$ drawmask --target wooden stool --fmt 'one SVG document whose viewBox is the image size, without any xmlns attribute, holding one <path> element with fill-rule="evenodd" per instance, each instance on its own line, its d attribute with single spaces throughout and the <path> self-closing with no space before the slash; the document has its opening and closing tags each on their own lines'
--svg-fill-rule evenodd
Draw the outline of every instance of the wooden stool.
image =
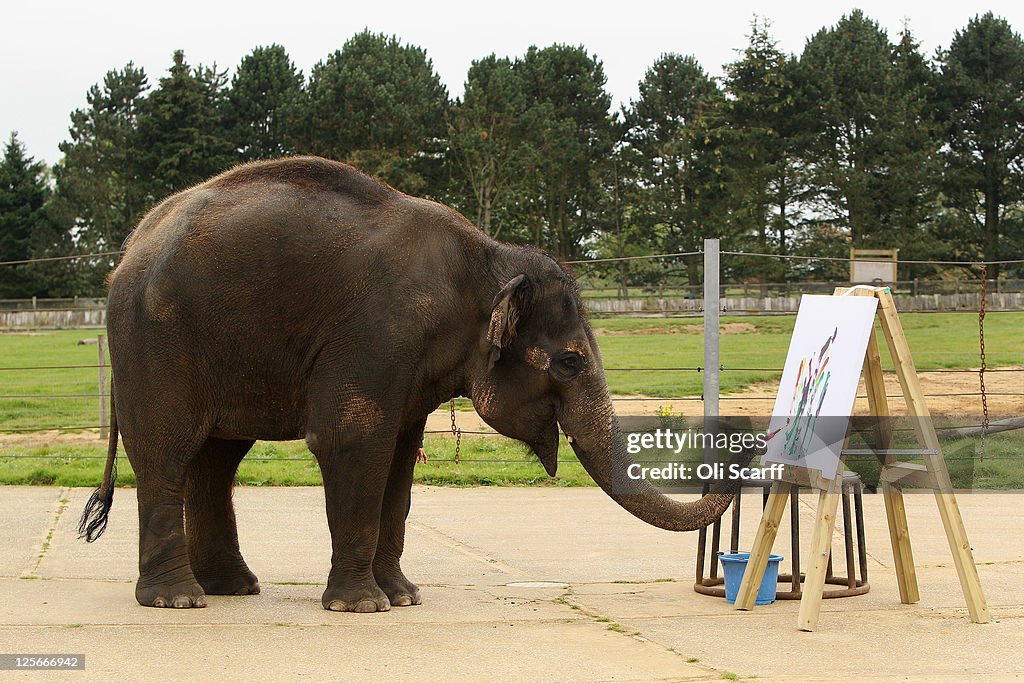
<svg viewBox="0 0 1024 683">
<path fill-rule="evenodd" d="M 840 598 L 866 594 L 869 590 L 863 514 L 862 485 L 859 475 L 848 470 L 844 475 L 841 493 L 846 564 L 846 577 L 833 575 L 831 552 L 826 573 L 826 584 L 844 587 L 823 590 L 823 598 Z M 725 597 L 724 577 L 718 576 L 718 560 L 722 522 L 720 518 L 712 525 L 711 542 L 711 565 L 706 577 L 705 570 L 707 555 L 707 527 L 699 531 L 694 590 L 698 593 L 720 597 Z M 778 583 L 791 583 L 792 590 L 777 592 L 777 599 L 796 600 L 802 597 L 801 583 L 804 577 L 800 569 L 799 511 L 798 488 L 794 486 L 791 493 L 790 508 L 791 532 L 791 546 L 790 551 L 791 573 L 778 575 Z M 730 553 L 739 552 L 740 510 L 741 493 L 736 494 L 731 511 Z M 744 479 L 741 487 L 759 487 L 763 490 L 762 509 L 766 503 L 773 480 Z M 856 532 L 856 557 L 860 572 L 858 577 L 855 572 L 853 528 Z M 853 512 L 851 516 L 850 492 L 853 496 Z M 704 493 L 708 492 L 709 484 L 704 484 Z"/>
</svg>

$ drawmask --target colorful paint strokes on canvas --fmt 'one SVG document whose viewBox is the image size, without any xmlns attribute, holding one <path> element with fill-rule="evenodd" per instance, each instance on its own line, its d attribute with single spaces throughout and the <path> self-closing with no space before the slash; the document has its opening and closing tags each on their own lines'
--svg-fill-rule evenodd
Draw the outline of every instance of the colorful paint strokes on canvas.
<svg viewBox="0 0 1024 683">
<path fill-rule="evenodd" d="M 831 372 L 829 366 L 830 352 L 838 335 L 838 326 L 817 350 L 808 357 L 801 359 L 790 402 L 783 452 L 789 458 L 796 459 L 806 452 L 829 387 Z"/>
</svg>

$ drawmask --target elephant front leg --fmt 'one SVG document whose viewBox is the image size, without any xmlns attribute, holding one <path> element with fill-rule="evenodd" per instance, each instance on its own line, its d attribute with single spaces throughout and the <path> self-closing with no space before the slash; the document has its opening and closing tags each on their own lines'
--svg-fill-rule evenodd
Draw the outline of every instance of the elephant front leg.
<svg viewBox="0 0 1024 683">
<path fill-rule="evenodd" d="M 314 451 L 321 468 L 324 482 L 328 522 L 332 538 L 332 565 L 322 603 L 324 608 L 333 611 L 369 612 L 388 611 L 391 606 L 387 596 L 375 581 L 372 568 L 379 535 L 380 512 L 392 454 L 391 450 L 351 444 L 339 449 L 319 447 Z"/>
<path fill-rule="evenodd" d="M 411 493 L 417 451 L 421 443 L 425 419 L 400 435 L 397 443 L 381 510 L 379 539 L 373 563 L 373 572 L 377 583 L 386 594 L 392 606 L 405 606 L 421 604 L 420 592 L 417 586 L 405 577 L 400 565 L 400 559 L 404 549 L 404 541 L 407 515 L 410 509 Z"/>
</svg>

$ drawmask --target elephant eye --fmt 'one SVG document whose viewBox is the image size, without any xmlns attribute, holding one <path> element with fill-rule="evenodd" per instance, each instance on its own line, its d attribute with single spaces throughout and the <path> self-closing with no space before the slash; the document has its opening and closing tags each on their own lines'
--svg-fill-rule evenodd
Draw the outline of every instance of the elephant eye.
<svg viewBox="0 0 1024 683">
<path fill-rule="evenodd" d="M 579 353 L 572 351 L 563 351 L 557 354 L 552 365 L 552 370 L 558 379 L 563 381 L 571 379 L 578 375 L 583 370 L 585 363 L 584 357 Z"/>
</svg>

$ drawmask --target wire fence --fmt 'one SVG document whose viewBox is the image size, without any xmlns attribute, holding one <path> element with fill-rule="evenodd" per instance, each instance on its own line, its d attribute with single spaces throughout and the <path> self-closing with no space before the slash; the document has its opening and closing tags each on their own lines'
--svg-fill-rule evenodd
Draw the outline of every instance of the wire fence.
<svg viewBox="0 0 1024 683">
<path fill-rule="evenodd" d="M 703 255 L 703 250 L 659 254 L 573 260 L 565 262 L 577 269 L 583 297 L 592 317 L 615 317 L 640 315 L 697 316 L 703 313 L 702 285 L 662 281 L 654 284 L 617 282 L 613 284 L 592 278 L 592 267 L 629 263 L 677 261 Z M 954 278 L 877 281 L 889 286 L 900 311 L 977 311 L 981 289 L 990 292 L 989 310 L 1024 310 L 1024 279 L 1004 277 L 983 281 L 958 276 Z M 722 284 L 720 295 L 724 312 L 737 315 L 750 314 L 795 315 L 802 293 L 830 293 L 835 287 L 853 284 L 848 280 L 825 280 L 802 277 L 792 282 L 745 281 Z M 99 327 L 105 326 L 105 300 L 93 297 L 75 297 L 63 299 L 0 299 L 0 329 Z M 722 256 L 799 262 L 891 264 L 890 258 L 855 257 L 764 253 L 727 250 L 720 252 Z M 54 262 L 100 261 L 104 270 L 124 251 L 113 250 L 94 253 L 44 257 L 0 262 L 0 267 L 21 267 Z M 1024 259 L 962 261 L 900 259 L 899 264 L 950 267 L 979 271 L 990 266 L 1008 266 L 1024 264 Z"/>
<path fill-rule="evenodd" d="M 0 366 L 0 415 L 12 415 L 15 404 L 35 408 L 42 402 L 62 402 L 66 411 L 77 415 L 90 414 L 96 419 L 101 415 L 100 404 L 108 400 L 107 392 L 95 384 L 95 379 L 105 367 L 98 362 L 93 364 L 80 363 Z M 51 435 L 75 432 L 99 432 L 109 426 L 99 420 L 41 421 L 26 425 L 14 426 L 0 419 L 0 435 L 40 435 L 44 441 Z M 45 386 L 47 381 L 59 384 L 64 381 L 61 376 L 53 377 L 54 371 L 85 371 L 93 378 L 94 390 L 90 392 L 14 392 L 4 389 L 11 384 L 4 379 L 13 374 L 18 374 L 23 383 L 28 376 L 31 384 Z M 621 407 L 638 402 L 658 406 L 647 411 L 651 415 L 663 413 L 674 405 L 704 403 L 704 395 L 644 396 L 612 396 L 613 403 Z M 6 453 L 0 440 L 0 460 L 101 460 L 107 456 L 84 453 L 56 455 L 49 453 Z M 645 367 L 607 367 L 607 373 L 669 373 L 699 375 L 706 370 L 700 366 L 653 365 Z M 432 457 L 429 461 L 437 463 L 465 463 L 471 466 L 476 463 L 513 464 L 536 463 L 535 459 L 525 455 L 521 458 Z M 985 372 L 1020 378 L 1021 391 L 987 391 L 989 398 L 1019 398 L 1024 409 L 1024 368 L 992 368 Z M 764 406 L 755 412 L 765 417 L 770 412 L 769 402 L 775 401 L 775 395 L 754 395 L 743 393 L 739 395 L 721 395 L 719 401 Z M 727 373 L 731 371 L 767 373 L 775 377 L 781 376 L 784 368 L 760 366 L 733 366 L 722 364 L 718 370 Z M 974 398 L 980 406 L 981 391 L 942 391 L 923 394 L 927 399 Z M 245 459 L 250 462 L 315 462 L 311 454 L 300 456 L 262 457 L 251 455 Z M 977 369 L 937 368 L 922 373 L 942 375 L 978 375 Z M 493 430 L 460 428 L 459 436 L 482 438 L 502 437 Z M 941 432 L 983 427 L 979 421 L 936 428 Z M 435 437 L 455 437 L 451 429 L 426 429 L 424 434 Z M 68 411 L 66 403 L 86 403 L 88 407 Z M 887 398 L 898 402 L 903 400 L 902 394 L 887 394 Z M 913 432 L 912 428 L 895 428 L 894 432 Z M 575 463 L 575 459 L 561 458 L 559 463 Z M 992 455 L 988 459 L 1005 459 L 1009 456 Z M 867 399 L 867 394 L 857 394 L 858 399 Z M 884 373 L 891 374 L 896 370 L 886 369 Z"/>
<path fill-rule="evenodd" d="M 0 435 L 23 435 L 44 432 L 60 433 L 102 431 L 107 428 L 104 405 L 108 399 L 108 387 L 97 385 L 97 376 L 101 382 L 106 361 L 103 357 L 95 363 L 3 364 L 0 368 Z M 649 301 L 689 302 L 686 306 L 659 305 L 654 312 L 663 315 L 703 313 L 701 285 L 639 285 L 629 288 L 602 286 L 582 287 L 582 293 L 589 308 L 609 317 L 649 312 Z M 1007 310 L 1024 310 L 1024 301 L 1012 298 L 1024 294 L 1024 280 L 998 279 L 907 280 L 889 283 L 894 295 L 908 297 L 974 296 L 984 288 L 993 296 L 1007 296 Z M 760 314 L 791 314 L 796 311 L 745 309 L 729 301 L 758 297 L 764 300 L 790 297 L 814 291 L 827 292 L 851 282 L 815 282 L 737 283 L 721 285 L 721 293 L 725 312 L 756 312 Z M 103 311 L 105 301 L 95 298 L 0 300 L 0 313 L 48 315 Z M 654 255 L 582 260 L 568 262 L 578 269 L 607 264 L 637 261 L 662 261 L 700 256 L 703 250 Z M 636 373 L 703 373 L 706 369 L 699 365 L 655 364 L 641 367 L 606 367 L 609 375 Z M 613 396 L 613 403 L 656 402 L 661 406 L 704 403 L 704 395 L 654 396 Z M 0 267 L 86 259 L 109 259 L 121 255 L 121 251 L 0 262 Z M 848 262 L 855 259 L 840 257 L 791 255 L 722 251 L 725 256 L 832 262 Z M 982 266 L 1023 264 L 1024 259 L 993 261 L 899 261 L 905 263 L 978 268 Z M 781 376 L 783 368 L 727 363 L 717 367 L 720 373 L 740 372 L 765 374 L 771 379 Z M 464 429 L 457 435 L 448 429 L 429 429 L 425 433 L 432 436 L 468 436 L 486 438 L 497 436 L 492 430 Z M 929 399 L 977 398 L 979 406 L 983 396 L 980 390 L 927 393 Z M 775 396 L 747 394 L 722 396 L 715 400 L 763 404 L 775 400 Z M 507 459 L 460 457 L 459 463 L 535 463 L 534 458 Z M 602 301 L 641 301 L 639 310 L 600 310 Z M 32 411 L 49 411 L 54 419 L 28 424 L 19 414 Z M 0 440 L 0 459 L 39 459 L 56 457 L 51 454 L 5 454 Z M 987 398 L 1024 398 L 1024 379 L 1021 391 L 987 391 Z M 925 371 L 931 373 L 978 375 L 978 370 L 965 368 L 936 368 Z M 247 457 L 251 461 L 312 461 L 311 455 L 299 457 Z M 976 313 L 978 307 L 973 299 L 966 298 L 947 309 L 962 310 L 961 305 Z M 985 369 L 985 373 L 1015 373 L 1024 378 L 1024 369 L 1015 367 Z M 60 457 L 82 460 L 102 459 L 106 456 L 81 454 Z M 63 373 L 40 382 L 34 373 Z M 65 374 L 79 371 L 90 374 L 91 380 Z M 431 462 L 454 462 L 457 458 L 432 458 Z M 889 263 L 888 259 L 857 259 L 859 261 Z M 902 400 L 902 394 L 887 395 L 887 399 Z M 964 425 L 940 429 L 965 429 Z M 77 407 L 65 405 L 77 402 L 83 404 Z M 989 456 L 994 459 L 1010 456 Z"/>
</svg>

